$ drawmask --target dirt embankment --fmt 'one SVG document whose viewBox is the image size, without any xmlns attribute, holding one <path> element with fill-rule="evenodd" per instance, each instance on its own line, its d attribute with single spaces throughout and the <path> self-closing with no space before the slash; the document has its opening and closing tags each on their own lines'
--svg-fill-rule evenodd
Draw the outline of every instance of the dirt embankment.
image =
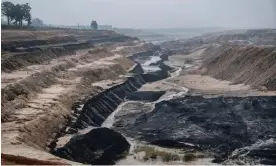
<svg viewBox="0 0 276 166">
<path fill-rule="evenodd" d="M 85 49 L 76 49 L 72 52 L 67 52 L 61 49 L 59 54 L 43 55 L 35 54 L 39 56 L 35 60 L 31 61 L 32 57 L 20 55 L 11 57 L 4 57 L 13 61 L 7 63 L 1 72 L 2 76 L 1 106 L 2 110 L 1 114 L 2 124 L 1 133 L 2 131 L 2 153 L 55 162 L 65 162 L 47 153 L 49 144 L 56 136 L 61 129 L 71 120 L 73 103 L 84 101 L 101 92 L 103 89 L 93 85 L 92 83 L 103 80 L 116 80 L 121 75 L 127 72 L 135 63 L 127 58 L 112 51 L 120 45 L 121 52 L 129 46 L 134 46 L 133 53 L 139 52 L 144 49 L 145 45 L 138 42 L 128 42 L 121 43 L 108 44 Z M 22 65 L 14 65 L 14 61 L 22 63 Z M 22 62 L 16 61 L 16 59 L 21 56 Z M 57 48 L 50 48 L 55 50 Z"/>
<path fill-rule="evenodd" d="M 98 31 L 90 30 L 86 30 L 66 29 L 38 29 L 36 30 L 2 30 L 1 35 L 2 33 L 2 39 L 4 42 L 17 41 L 29 41 L 34 40 L 32 41 L 39 40 L 46 40 L 63 37 L 70 36 L 75 38 L 78 40 L 92 39 L 110 37 L 124 36 L 113 31 L 97 30 Z M 36 45 L 39 44 L 38 42 Z"/>
<path fill-rule="evenodd" d="M 218 79 L 228 80 L 236 84 L 241 83 L 248 84 L 255 88 L 266 90 L 276 90 L 276 52 L 275 47 L 261 46 L 246 46 L 228 45 L 224 45 L 217 48 L 213 48 L 207 49 L 204 53 L 205 60 L 201 68 L 201 73 L 212 76 Z"/>
<path fill-rule="evenodd" d="M 59 47 L 72 48 L 72 47 L 81 49 L 77 46 L 87 44 L 96 44 L 108 42 L 121 42 L 137 40 L 139 39 L 134 38 L 113 32 L 114 31 L 105 31 L 97 30 L 99 31 L 89 30 L 82 30 L 60 29 L 41 29 L 39 30 L 4 30 L 1 32 L 2 36 L 1 41 L 2 50 L 2 54 L 7 52 L 26 52 L 35 51 L 39 50 L 43 48 L 55 47 Z"/>
</svg>

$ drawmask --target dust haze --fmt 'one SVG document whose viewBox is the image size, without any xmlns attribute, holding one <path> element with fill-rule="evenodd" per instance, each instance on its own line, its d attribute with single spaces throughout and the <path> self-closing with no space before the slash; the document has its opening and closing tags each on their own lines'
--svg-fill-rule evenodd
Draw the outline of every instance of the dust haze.
<svg viewBox="0 0 276 166">
<path fill-rule="evenodd" d="M 11 0 L 15 3 L 30 3 L 33 17 L 37 17 L 43 20 L 45 24 L 64 25 L 77 25 L 78 23 L 82 25 L 89 25 L 92 19 L 96 20 L 101 25 L 106 24 L 121 28 L 178 28 L 211 27 L 236 28 L 271 28 L 276 27 L 276 2 L 273 0 L 211 0 L 166 0 L 141 0 L 137 1 L 121 0 L 84 0 L 80 1 L 74 0 L 49 0 L 45 1 L 29 0 Z"/>
</svg>

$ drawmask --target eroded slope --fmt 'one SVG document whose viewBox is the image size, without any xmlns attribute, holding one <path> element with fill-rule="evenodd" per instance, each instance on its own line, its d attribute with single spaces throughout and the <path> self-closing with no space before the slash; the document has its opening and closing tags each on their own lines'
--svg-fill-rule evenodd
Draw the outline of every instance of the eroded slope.
<svg viewBox="0 0 276 166">
<path fill-rule="evenodd" d="M 228 45 L 224 45 L 217 48 L 209 49 L 205 52 L 203 56 L 210 57 L 205 60 L 201 69 L 202 74 L 206 74 L 214 77 L 219 79 L 228 80 L 234 83 L 241 83 L 248 84 L 254 87 L 266 90 L 276 90 L 276 52 L 275 47 L 259 46 L 246 46 Z"/>
</svg>

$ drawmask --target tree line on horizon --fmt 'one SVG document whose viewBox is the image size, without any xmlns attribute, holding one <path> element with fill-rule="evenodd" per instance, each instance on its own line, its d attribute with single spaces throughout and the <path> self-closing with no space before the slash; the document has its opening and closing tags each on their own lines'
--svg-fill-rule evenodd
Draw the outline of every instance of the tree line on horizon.
<svg viewBox="0 0 276 166">
<path fill-rule="evenodd" d="M 12 4 L 14 3 L 7 1 L 3 1 L 1 5 L 1 9 L 2 15 L 6 16 L 7 18 L 7 22 L 9 26 L 12 21 L 13 21 L 13 24 L 21 26 L 23 25 L 23 21 L 26 21 L 28 26 L 31 24 L 31 19 L 32 19 L 30 11 L 31 11 L 31 8 L 29 4 L 28 3 L 22 4 Z"/>
<path fill-rule="evenodd" d="M 13 4 L 13 3 L 9 1 L 5 1 L 1 3 L 1 9 L 2 15 L 6 17 L 7 19 L 7 24 L 10 25 L 12 24 L 15 25 L 23 26 L 23 22 L 24 20 L 27 24 L 27 26 L 31 26 L 30 25 L 37 27 L 41 27 L 45 26 L 45 25 L 41 19 L 36 18 L 32 20 L 31 11 L 32 8 L 30 7 L 29 3 L 21 4 Z M 98 28 L 98 26 L 97 21 L 93 20 L 92 21 L 90 25 L 90 26 L 92 29 L 97 30 Z M 3 22 L 3 20 L 0 21 Z"/>
</svg>

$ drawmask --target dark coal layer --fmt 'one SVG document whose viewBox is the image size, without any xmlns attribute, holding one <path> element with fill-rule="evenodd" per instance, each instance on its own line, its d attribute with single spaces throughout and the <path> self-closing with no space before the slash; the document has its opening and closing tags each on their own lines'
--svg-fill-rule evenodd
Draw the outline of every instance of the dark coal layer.
<svg viewBox="0 0 276 166">
<path fill-rule="evenodd" d="M 197 150 L 212 154 L 216 158 L 216 162 L 223 162 L 230 156 L 233 151 L 247 146 L 251 146 L 257 142 L 276 138 L 276 96 L 270 97 L 234 97 L 204 98 L 200 96 L 188 96 L 186 97 L 158 103 L 153 111 L 149 113 L 141 112 L 135 116 L 124 117 L 123 123 L 116 123 L 122 121 L 118 115 L 114 125 L 116 130 L 120 131 L 130 137 L 138 139 L 162 146 L 181 148 L 187 148 Z M 265 163 L 272 163 L 276 164 L 276 156 L 275 141 L 266 147 L 259 146 L 246 155 L 256 162 Z"/>
<path fill-rule="evenodd" d="M 97 165 L 102 164 L 104 165 L 115 164 L 115 161 L 123 157 L 125 153 L 127 153 L 130 147 L 130 145 L 126 139 L 119 133 L 107 128 L 99 128 L 92 130 L 88 133 L 83 135 L 79 135 L 72 138 L 64 147 L 58 149 L 53 153 L 56 155 L 63 158 L 86 164 L 93 164 Z"/>
<path fill-rule="evenodd" d="M 131 100 L 142 101 L 146 101 L 150 102 L 157 101 L 160 97 L 166 93 L 166 91 L 137 91 L 139 92 L 135 92 L 127 93 L 126 98 L 126 99 Z"/>
<path fill-rule="evenodd" d="M 128 72 L 138 74 L 143 74 L 144 72 L 144 71 L 140 63 L 137 63 L 134 68 L 130 71 Z"/>
<path fill-rule="evenodd" d="M 161 71 L 149 72 L 147 73 L 142 75 L 144 80 L 147 82 L 153 82 L 161 80 L 169 77 L 169 75 L 168 71 L 163 70 L 159 70 Z"/>
<path fill-rule="evenodd" d="M 142 86 L 145 82 L 142 77 L 143 76 L 138 75 L 133 77 L 129 77 L 123 84 L 117 85 L 107 90 L 88 100 L 85 104 L 82 110 L 74 112 L 77 117 L 77 118 L 76 122 L 72 125 L 70 130 L 69 131 L 70 133 L 75 132 L 79 129 L 83 129 L 88 127 L 89 126 L 97 126 L 99 127 L 104 121 L 117 107 L 124 99 L 127 93 L 133 92 L 135 91 Z"/>
<path fill-rule="evenodd" d="M 135 93 L 144 83 L 156 81 L 163 79 L 169 76 L 168 71 L 164 68 L 164 70 L 143 74 L 142 66 L 138 64 L 132 71 L 135 74 L 131 77 L 128 77 L 124 83 L 115 86 L 100 93 L 86 102 L 81 110 L 75 104 L 74 118 L 67 124 L 68 128 L 60 133 L 60 135 L 77 133 L 79 129 L 84 129 L 90 126 L 99 127 L 113 111 L 115 111 L 119 104 L 123 102 L 125 98 L 153 101 L 158 100 L 160 96 L 166 92 L 153 92 Z M 54 141 L 51 145 L 52 153 L 58 156 L 74 161 L 90 164 L 113 164 L 115 160 L 119 158 L 125 151 L 129 149 L 129 144 L 124 142 L 121 135 L 109 129 L 96 128 L 89 133 L 72 139 L 63 147 L 58 149 L 54 149 L 56 144 Z M 146 53 L 142 56 L 146 56 L 153 53 Z M 136 59 L 139 56 L 135 55 Z"/>
</svg>

